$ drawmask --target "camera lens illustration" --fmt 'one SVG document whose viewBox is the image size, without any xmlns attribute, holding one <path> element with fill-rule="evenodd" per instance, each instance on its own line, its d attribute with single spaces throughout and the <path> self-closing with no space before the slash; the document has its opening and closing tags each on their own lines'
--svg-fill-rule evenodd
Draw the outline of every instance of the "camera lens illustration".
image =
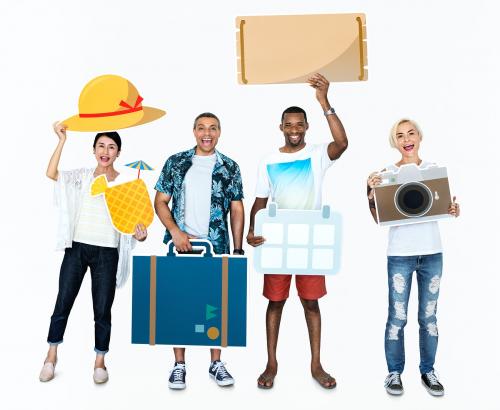
<svg viewBox="0 0 500 410">
<path fill-rule="evenodd" d="M 395 193 L 394 198 L 395 205 L 400 213 L 408 217 L 419 217 L 425 215 L 432 206 L 433 200 L 432 192 L 430 190 L 427 186 L 419 182 L 411 182 L 400 186 Z"/>
</svg>

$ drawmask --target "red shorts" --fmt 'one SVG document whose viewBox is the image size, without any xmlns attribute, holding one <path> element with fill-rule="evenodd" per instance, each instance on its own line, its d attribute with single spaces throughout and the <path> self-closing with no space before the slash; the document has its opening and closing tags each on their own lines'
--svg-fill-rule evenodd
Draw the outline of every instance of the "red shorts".
<svg viewBox="0 0 500 410">
<path fill-rule="evenodd" d="M 324 275 L 295 275 L 296 287 L 300 298 L 307 300 L 316 300 L 327 294 Z M 288 299 L 292 275 L 264 274 L 264 282 L 263 295 L 271 301 L 279 301 Z"/>
</svg>

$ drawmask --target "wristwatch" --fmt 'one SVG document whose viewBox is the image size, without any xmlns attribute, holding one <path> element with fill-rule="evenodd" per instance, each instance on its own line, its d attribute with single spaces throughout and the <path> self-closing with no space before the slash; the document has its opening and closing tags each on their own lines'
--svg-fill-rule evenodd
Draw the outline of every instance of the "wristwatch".
<svg viewBox="0 0 500 410">
<path fill-rule="evenodd" d="M 244 253 L 246 252 L 242 249 L 234 249 L 233 252 L 233 254 L 242 255 L 246 254 Z"/>
<path fill-rule="evenodd" d="M 330 115 L 335 114 L 335 111 L 333 107 L 330 108 L 330 109 L 324 112 L 325 117 L 326 116 Z"/>
</svg>

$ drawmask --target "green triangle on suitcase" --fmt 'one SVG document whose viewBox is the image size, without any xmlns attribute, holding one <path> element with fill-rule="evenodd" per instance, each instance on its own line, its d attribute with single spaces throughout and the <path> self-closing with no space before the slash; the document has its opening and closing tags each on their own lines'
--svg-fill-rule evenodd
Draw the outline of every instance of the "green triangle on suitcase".
<svg viewBox="0 0 500 410">
<path fill-rule="evenodd" d="M 217 309 L 217 307 L 212 306 L 208 304 L 206 306 L 206 320 L 208 320 L 216 317 L 217 315 L 214 313 Z"/>
</svg>

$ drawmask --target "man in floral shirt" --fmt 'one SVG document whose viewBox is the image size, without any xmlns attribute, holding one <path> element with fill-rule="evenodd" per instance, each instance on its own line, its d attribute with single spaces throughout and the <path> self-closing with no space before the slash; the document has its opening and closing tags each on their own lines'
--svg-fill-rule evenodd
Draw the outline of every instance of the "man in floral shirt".
<svg viewBox="0 0 500 410">
<path fill-rule="evenodd" d="M 156 185 L 155 208 L 157 215 L 166 228 L 164 242 L 168 243 L 171 239 L 179 252 L 193 252 L 189 239 L 198 238 L 210 240 L 216 254 L 230 253 L 227 217 L 229 212 L 235 254 L 243 254 L 242 243 L 244 222 L 243 193 L 241 176 L 238 164 L 215 149 L 221 132 L 219 119 L 213 113 L 201 113 L 194 121 L 193 131 L 196 141 L 196 147 L 176 154 L 167 159 Z M 235 382 L 220 360 L 221 349 L 211 349 L 211 361 L 209 373 L 220 387 L 230 385 Z M 185 389 L 185 348 L 174 348 L 175 364 L 169 379 L 169 387 L 173 389 Z M 168 205 L 172 197 L 172 211 Z"/>
</svg>

